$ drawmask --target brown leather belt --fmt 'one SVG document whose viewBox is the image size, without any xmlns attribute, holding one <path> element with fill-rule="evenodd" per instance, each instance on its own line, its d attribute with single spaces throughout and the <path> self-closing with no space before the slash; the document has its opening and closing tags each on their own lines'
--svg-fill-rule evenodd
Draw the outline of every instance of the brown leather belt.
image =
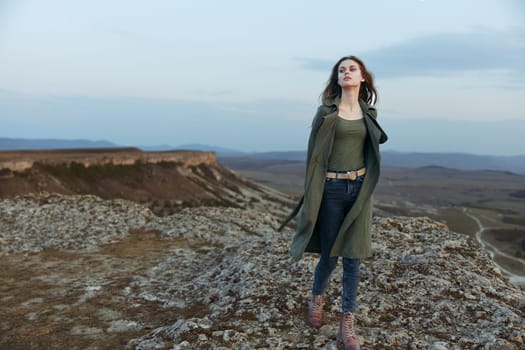
<svg viewBox="0 0 525 350">
<path fill-rule="evenodd" d="M 343 172 L 332 172 L 328 171 L 326 174 L 326 178 L 333 179 L 346 179 L 354 181 L 359 177 L 365 175 L 366 173 L 366 168 L 364 167 L 359 169 Z"/>
</svg>

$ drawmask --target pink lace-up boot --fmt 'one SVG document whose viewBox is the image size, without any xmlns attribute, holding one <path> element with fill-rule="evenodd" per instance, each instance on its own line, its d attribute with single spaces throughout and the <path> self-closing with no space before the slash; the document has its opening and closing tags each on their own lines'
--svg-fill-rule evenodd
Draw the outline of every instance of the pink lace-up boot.
<svg viewBox="0 0 525 350">
<path fill-rule="evenodd" d="M 360 350 L 360 346 L 357 340 L 357 337 L 355 332 L 354 323 L 354 317 L 353 313 L 349 312 L 343 313 L 339 328 L 338 336 L 338 340 L 344 345 L 344 350 Z"/>
<path fill-rule="evenodd" d="M 323 295 L 313 295 L 311 300 L 309 303 L 309 308 L 308 321 L 313 327 L 318 328 L 322 325 L 322 320 L 324 311 L 324 307 L 325 303 Z"/>
</svg>

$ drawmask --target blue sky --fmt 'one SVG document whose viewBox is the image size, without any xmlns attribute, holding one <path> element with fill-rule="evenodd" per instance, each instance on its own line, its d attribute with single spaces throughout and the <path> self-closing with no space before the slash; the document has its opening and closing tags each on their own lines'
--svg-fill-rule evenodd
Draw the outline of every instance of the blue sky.
<svg viewBox="0 0 525 350">
<path fill-rule="evenodd" d="M 502 155 L 525 154 L 525 0 L 459 0 L 279 1 L 275 0 L 255 1 L 225 0 L 220 1 L 48 0 L 0 0 L 0 137 L 108 140 L 123 145 L 147 145 L 200 143 L 250 151 L 295 150 L 305 149 L 311 120 L 333 63 L 343 55 L 353 54 L 361 57 L 374 74 L 379 92 L 379 119 L 391 137 L 383 149 L 404 151 L 455 152 Z"/>
</svg>

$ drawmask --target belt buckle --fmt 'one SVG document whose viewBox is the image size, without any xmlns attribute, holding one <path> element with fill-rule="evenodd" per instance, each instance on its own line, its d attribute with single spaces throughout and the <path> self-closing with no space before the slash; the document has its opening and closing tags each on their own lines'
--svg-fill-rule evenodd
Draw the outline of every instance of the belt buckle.
<svg viewBox="0 0 525 350">
<path fill-rule="evenodd" d="M 355 170 L 350 170 L 352 171 L 347 171 L 348 176 L 349 174 L 349 179 L 353 181 L 355 181 L 357 178 L 357 171 Z"/>
</svg>

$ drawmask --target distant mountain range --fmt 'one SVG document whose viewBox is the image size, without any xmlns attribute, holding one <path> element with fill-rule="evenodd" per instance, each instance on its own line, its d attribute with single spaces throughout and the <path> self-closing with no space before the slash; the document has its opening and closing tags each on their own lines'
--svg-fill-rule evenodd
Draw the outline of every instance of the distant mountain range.
<svg viewBox="0 0 525 350">
<path fill-rule="evenodd" d="M 186 144 L 175 146 L 165 144 L 149 146 L 141 145 L 119 145 L 109 141 L 101 140 L 96 141 L 81 139 L 70 140 L 60 139 L 35 139 L 13 138 L 4 138 L 0 137 L 0 151 L 15 150 L 32 150 L 55 149 L 97 148 L 135 147 L 145 151 L 187 150 L 210 151 L 215 152 L 218 156 L 231 157 L 248 155 L 250 153 L 222 147 L 199 144 Z"/>
<path fill-rule="evenodd" d="M 382 165 L 389 167 L 411 167 L 436 166 L 466 170 L 488 170 L 509 171 L 525 175 L 525 155 L 513 156 L 500 156 L 478 155 L 459 153 L 431 153 L 382 151 Z M 216 152 L 218 158 L 246 157 L 250 158 L 298 161 L 305 161 L 306 151 L 247 152 L 216 146 L 197 144 L 185 144 L 177 146 L 164 145 L 152 146 L 138 146 L 141 150 L 154 151 L 184 149 Z M 0 150 L 62 149 L 73 148 L 100 148 L 123 147 L 108 141 L 72 140 L 48 139 L 34 139 L 0 138 Z"/>
<path fill-rule="evenodd" d="M 73 140 L 51 139 L 32 139 L 10 138 L 0 138 L 0 150 L 27 150 L 50 149 L 59 149 L 82 148 L 105 148 L 118 147 L 118 145 L 108 141 L 94 141 L 81 139 Z"/>
<path fill-rule="evenodd" d="M 412 153 L 387 151 L 382 153 L 383 165 L 391 167 L 395 166 L 402 167 L 440 166 L 441 167 L 454 168 L 464 170 L 494 170 L 509 171 L 522 174 L 525 174 L 525 155 L 511 156 L 496 156 L 478 155 L 458 153 Z"/>
<path fill-rule="evenodd" d="M 465 170 L 490 170 L 509 171 L 522 174 L 525 174 L 525 155 L 511 156 L 500 156 L 478 155 L 462 153 L 432 153 L 410 152 L 382 151 L 382 165 L 386 167 L 407 167 L 412 168 L 428 166 L 435 166 Z M 306 151 L 291 151 L 287 152 L 275 152 L 255 153 L 243 156 L 260 159 L 288 160 L 299 161 L 305 161 L 306 157 Z"/>
</svg>

